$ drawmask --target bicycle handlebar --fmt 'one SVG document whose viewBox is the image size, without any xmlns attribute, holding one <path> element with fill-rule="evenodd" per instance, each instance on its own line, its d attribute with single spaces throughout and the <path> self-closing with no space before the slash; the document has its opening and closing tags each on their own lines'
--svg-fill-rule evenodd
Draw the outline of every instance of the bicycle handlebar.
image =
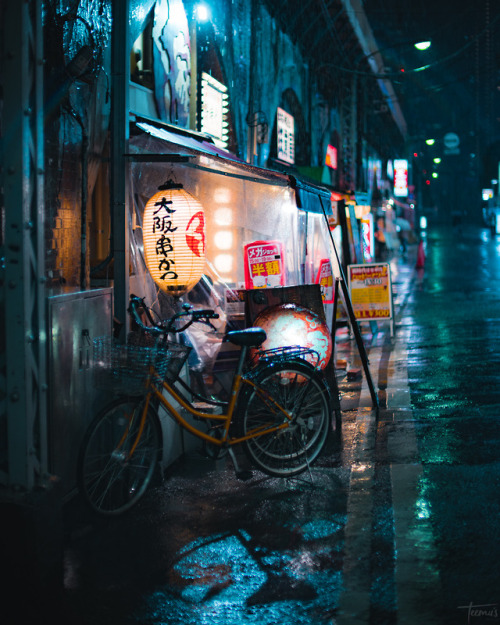
<svg viewBox="0 0 500 625">
<path fill-rule="evenodd" d="M 139 327 L 150 334 L 159 335 L 176 334 L 184 332 L 190 325 L 196 322 L 204 323 L 217 330 L 210 321 L 210 319 L 219 319 L 219 314 L 211 309 L 203 309 L 197 310 L 188 304 L 183 304 L 182 310 L 165 322 L 157 323 L 153 318 L 143 298 L 131 294 L 128 311 L 131 315 Z M 143 308 L 150 326 L 144 324 L 138 312 L 138 308 Z M 188 317 L 187 322 L 180 327 L 176 327 L 176 321 L 182 317 Z"/>
</svg>

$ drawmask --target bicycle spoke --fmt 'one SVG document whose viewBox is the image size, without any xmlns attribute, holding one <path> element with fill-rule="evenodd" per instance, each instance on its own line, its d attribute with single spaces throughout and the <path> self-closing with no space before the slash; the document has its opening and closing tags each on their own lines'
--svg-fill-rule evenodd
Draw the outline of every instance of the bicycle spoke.
<svg viewBox="0 0 500 625">
<path fill-rule="evenodd" d="M 140 439 L 137 441 L 142 415 L 142 409 L 139 401 L 118 400 L 114 402 L 99 415 L 90 427 L 83 443 L 78 462 L 78 477 L 80 490 L 91 507 L 97 512 L 104 514 L 119 514 L 134 505 L 144 493 L 152 477 L 160 451 L 159 433 L 153 412 L 148 411 Z"/>
<path fill-rule="evenodd" d="M 299 363 L 281 363 L 281 366 L 274 366 L 263 372 L 257 379 L 258 389 L 251 392 L 240 420 L 242 433 L 252 437 L 244 443 L 245 450 L 255 464 L 266 473 L 282 476 L 293 475 L 309 469 L 323 447 L 329 430 L 329 414 L 328 403 L 322 379 L 308 367 Z M 262 429 L 276 427 L 287 422 L 287 427 L 261 435 Z M 278 409 L 272 400 L 278 403 L 287 413 L 288 417 Z"/>
</svg>

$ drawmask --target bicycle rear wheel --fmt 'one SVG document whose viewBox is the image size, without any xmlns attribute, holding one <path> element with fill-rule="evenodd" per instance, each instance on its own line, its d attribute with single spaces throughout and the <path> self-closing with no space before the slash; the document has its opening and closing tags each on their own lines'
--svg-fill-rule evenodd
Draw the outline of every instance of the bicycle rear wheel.
<svg viewBox="0 0 500 625">
<path fill-rule="evenodd" d="M 141 434 L 140 430 L 144 401 L 140 398 L 121 398 L 108 404 L 92 422 L 86 432 L 80 450 L 77 468 L 77 476 L 79 489 L 85 500 L 95 512 L 104 515 L 119 515 L 134 506 L 147 490 L 160 457 L 161 437 L 159 422 L 155 411 L 149 406 Z"/>
<path fill-rule="evenodd" d="M 239 434 L 243 436 L 255 434 L 259 430 L 279 425 L 288 422 L 288 426 L 272 433 L 260 435 L 243 442 L 244 450 L 252 462 L 261 470 L 271 476 L 284 477 L 299 474 L 308 468 L 317 458 L 325 445 L 330 428 L 329 393 L 322 376 L 306 364 L 297 362 L 279 362 L 263 369 L 254 380 L 257 386 L 245 394 L 238 420 Z M 269 401 L 269 395 L 291 414 L 291 421 Z"/>
</svg>

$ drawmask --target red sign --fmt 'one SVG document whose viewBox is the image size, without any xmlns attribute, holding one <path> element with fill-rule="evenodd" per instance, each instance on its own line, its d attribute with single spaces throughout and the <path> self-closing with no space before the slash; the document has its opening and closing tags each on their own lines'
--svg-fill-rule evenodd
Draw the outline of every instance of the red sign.
<svg viewBox="0 0 500 625">
<path fill-rule="evenodd" d="M 405 159 L 395 159 L 394 164 L 394 195 L 398 197 L 407 197 L 408 193 L 408 161 Z"/>
<path fill-rule="evenodd" d="M 333 303 L 333 276 L 332 267 L 329 259 L 321 259 L 320 264 L 315 283 L 320 285 L 322 299 L 324 304 L 329 303 Z"/>
<path fill-rule="evenodd" d="M 251 289 L 284 286 L 284 258 L 283 243 L 279 241 L 256 241 L 244 246 L 245 289 Z"/>
<path fill-rule="evenodd" d="M 337 148 L 331 145 L 327 145 L 327 149 L 325 161 L 325 165 L 333 169 L 337 169 Z"/>
</svg>

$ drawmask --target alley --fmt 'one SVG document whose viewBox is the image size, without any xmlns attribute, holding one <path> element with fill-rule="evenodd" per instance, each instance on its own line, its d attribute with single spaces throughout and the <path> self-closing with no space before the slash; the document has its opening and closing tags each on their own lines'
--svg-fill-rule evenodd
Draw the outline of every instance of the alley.
<svg viewBox="0 0 500 625">
<path fill-rule="evenodd" d="M 257 472 L 248 482 L 237 481 L 230 465 L 206 460 L 196 453 L 190 455 L 128 515 L 112 521 L 95 520 L 86 513 L 77 499 L 66 507 L 65 590 L 60 606 L 49 609 L 48 624 L 60 617 L 72 624 L 185 624 L 238 625 L 243 623 L 295 625 L 338 624 L 477 624 L 500 622 L 500 553 L 498 527 L 500 500 L 500 394 L 500 246 L 487 230 L 478 228 L 458 234 L 445 227 L 431 229 L 426 236 L 426 262 L 423 270 L 415 269 L 414 250 L 391 261 L 395 298 L 396 325 L 393 338 L 383 323 L 373 335 L 368 326 L 362 328 L 372 375 L 381 402 L 378 414 L 372 407 L 365 377 L 353 381 L 339 374 L 342 397 L 342 427 L 308 477 L 287 481 L 272 480 Z M 361 366 L 355 343 L 344 333 L 338 333 L 336 359 L 345 358 L 350 368 Z"/>
</svg>

